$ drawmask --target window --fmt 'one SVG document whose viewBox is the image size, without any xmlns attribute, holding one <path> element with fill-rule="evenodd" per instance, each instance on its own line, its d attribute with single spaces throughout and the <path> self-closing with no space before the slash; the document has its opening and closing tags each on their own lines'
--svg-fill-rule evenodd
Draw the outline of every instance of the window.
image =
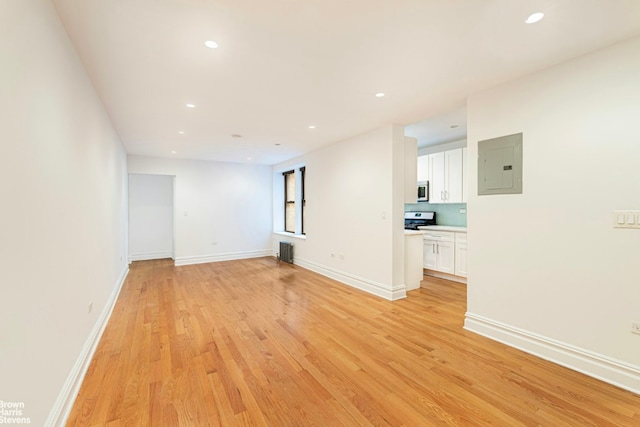
<svg viewBox="0 0 640 427">
<path fill-rule="evenodd" d="M 284 210 L 285 226 L 284 230 L 287 232 L 295 233 L 296 225 L 296 189 L 295 174 L 293 170 L 282 173 L 284 176 Z"/>
<path fill-rule="evenodd" d="M 276 226 L 277 230 L 301 236 L 305 234 L 305 226 L 304 222 L 306 207 L 305 192 L 306 170 L 305 166 L 297 166 L 293 169 L 288 171 L 280 172 L 283 180 L 277 185 L 283 192 L 278 191 L 282 196 L 283 210 L 274 212 L 276 221 L 283 225 Z"/>
<path fill-rule="evenodd" d="M 301 182 L 301 234 L 305 234 L 304 222 L 305 214 L 305 207 L 306 203 L 305 196 L 305 174 L 306 168 L 301 166 L 300 170 Z"/>
</svg>

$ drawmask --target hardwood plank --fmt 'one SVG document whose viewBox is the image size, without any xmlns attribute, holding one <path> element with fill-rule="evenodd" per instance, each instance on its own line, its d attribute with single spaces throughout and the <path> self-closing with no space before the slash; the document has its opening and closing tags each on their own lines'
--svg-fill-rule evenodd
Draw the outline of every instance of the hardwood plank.
<svg viewBox="0 0 640 427">
<path fill-rule="evenodd" d="M 177 267 L 165 260 L 134 263 L 84 381 L 68 421 L 69 426 L 231 426 L 370 425 L 411 426 L 448 425 L 457 426 L 640 426 L 640 396 L 462 330 L 466 305 L 466 285 L 435 278 L 425 278 L 420 289 L 409 293 L 409 298 L 391 303 L 301 268 L 276 262 L 273 258 L 256 259 Z"/>
</svg>

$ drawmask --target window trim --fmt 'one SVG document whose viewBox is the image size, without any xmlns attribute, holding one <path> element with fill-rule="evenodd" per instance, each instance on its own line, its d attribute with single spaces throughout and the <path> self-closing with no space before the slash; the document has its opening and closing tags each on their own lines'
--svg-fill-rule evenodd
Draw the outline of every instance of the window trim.
<svg viewBox="0 0 640 427">
<path fill-rule="evenodd" d="M 287 207 L 289 204 L 293 204 L 295 209 L 296 200 L 295 193 L 290 201 L 288 196 L 287 179 L 287 175 L 293 175 L 295 184 L 295 170 L 290 170 L 282 173 L 283 177 L 284 187 L 284 201 L 283 205 L 284 211 L 284 218 L 283 231 L 291 234 L 295 234 L 295 222 L 293 231 L 287 230 Z"/>
<path fill-rule="evenodd" d="M 272 205 L 274 219 L 273 224 L 273 233 L 297 238 L 306 239 L 306 217 L 304 219 L 306 207 L 306 164 L 302 162 L 277 169 L 273 173 L 274 184 L 273 188 L 274 192 L 273 207 Z M 287 179 L 294 179 L 289 184 L 291 191 L 287 192 Z M 287 231 L 287 218 L 289 218 L 289 231 Z M 286 178 L 291 174 L 294 178 Z M 287 206 L 290 210 L 287 216 Z"/>
<path fill-rule="evenodd" d="M 301 230 L 300 234 L 305 235 L 305 230 L 304 215 L 306 203 L 305 194 L 305 183 L 306 169 L 306 165 L 299 168 L 301 175 L 301 197 L 300 212 Z"/>
</svg>

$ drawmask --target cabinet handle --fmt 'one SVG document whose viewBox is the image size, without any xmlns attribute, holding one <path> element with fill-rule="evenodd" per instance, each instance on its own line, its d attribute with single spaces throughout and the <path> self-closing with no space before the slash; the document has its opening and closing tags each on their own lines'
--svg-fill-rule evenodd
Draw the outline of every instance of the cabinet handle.
<svg viewBox="0 0 640 427">
<path fill-rule="evenodd" d="M 444 191 L 441 191 L 441 200 L 444 200 Z"/>
<path fill-rule="evenodd" d="M 437 252 L 435 252 L 439 254 L 439 246 L 440 245 L 436 244 Z"/>
<path fill-rule="evenodd" d="M 445 190 L 444 192 L 445 196 L 445 200 L 449 199 L 448 198 L 448 191 Z"/>
<path fill-rule="evenodd" d="M 435 246 L 436 246 L 434 242 L 432 245 L 432 253 L 435 253 Z"/>
</svg>

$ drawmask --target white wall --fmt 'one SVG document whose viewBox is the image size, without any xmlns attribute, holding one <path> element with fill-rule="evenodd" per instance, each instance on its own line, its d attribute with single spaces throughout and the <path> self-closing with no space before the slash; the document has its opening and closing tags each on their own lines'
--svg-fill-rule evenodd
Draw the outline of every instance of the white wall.
<svg viewBox="0 0 640 427">
<path fill-rule="evenodd" d="M 467 146 L 467 140 L 465 139 L 455 141 L 423 147 L 418 149 L 418 156 L 429 155 L 427 154 L 437 153 L 449 150 L 455 150 L 453 149 L 463 148 Z"/>
<path fill-rule="evenodd" d="M 274 166 L 274 230 L 282 230 L 282 207 L 281 172 L 303 164 L 306 165 L 306 196 L 305 239 L 277 234 L 273 236 L 273 250 L 276 254 L 280 240 L 294 243 L 294 262 L 302 266 L 388 299 L 397 299 L 405 296 L 403 264 L 404 256 L 403 216 L 404 200 L 404 143 L 403 128 L 398 126 L 388 126 L 381 129 L 328 146 L 295 159 Z"/>
<path fill-rule="evenodd" d="M 24 402 L 23 416 L 31 420 L 31 425 L 44 425 L 49 414 L 56 415 L 64 411 L 61 405 L 73 403 L 67 397 L 73 398 L 73 386 L 108 313 L 117 290 L 127 271 L 126 252 L 127 184 L 125 152 L 50 2 L 46 0 L 3 0 L 0 4 L 0 128 L 2 132 L 2 154 L 0 158 L 0 192 L 2 199 L 0 218 L 1 301 L 0 318 L 0 400 Z M 93 302 L 93 310 L 88 313 L 88 305 Z"/>
<path fill-rule="evenodd" d="M 176 216 L 174 226 L 174 250 L 176 265 L 181 265 L 271 255 L 272 193 L 271 166 L 173 159 L 164 159 L 139 156 L 129 156 L 128 161 L 129 173 L 138 174 L 175 175 L 174 199 Z"/>
<path fill-rule="evenodd" d="M 141 260 L 161 259 L 173 257 L 173 177 L 164 175 L 152 175 L 130 174 L 129 182 L 129 259 L 134 261 Z"/>
<path fill-rule="evenodd" d="M 475 95 L 468 99 L 469 208 L 468 219 L 469 270 L 467 327 L 633 390 L 640 391 L 640 336 L 629 333 L 632 321 L 640 321 L 640 233 L 636 230 L 613 229 L 613 211 L 617 209 L 640 209 L 640 55 L 640 37 Z M 523 131 L 524 170 L 522 195 L 477 196 L 477 150 L 477 141 Z"/>
</svg>

